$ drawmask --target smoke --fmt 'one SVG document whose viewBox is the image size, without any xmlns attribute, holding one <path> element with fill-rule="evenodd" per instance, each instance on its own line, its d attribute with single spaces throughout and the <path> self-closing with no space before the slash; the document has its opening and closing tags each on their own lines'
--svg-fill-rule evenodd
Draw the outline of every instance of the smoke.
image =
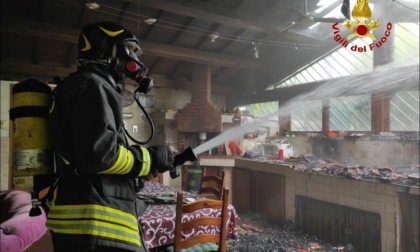
<svg viewBox="0 0 420 252">
<path fill-rule="evenodd" d="M 419 23 L 419 0 L 400 0 L 398 1 L 370 1 L 373 5 L 371 3 L 372 13 L 372 19 L 379 19 L 380 23 L 385 23 L 390 22 L 395 23 L 399 22 L 406 23 Z"/>
</svg>

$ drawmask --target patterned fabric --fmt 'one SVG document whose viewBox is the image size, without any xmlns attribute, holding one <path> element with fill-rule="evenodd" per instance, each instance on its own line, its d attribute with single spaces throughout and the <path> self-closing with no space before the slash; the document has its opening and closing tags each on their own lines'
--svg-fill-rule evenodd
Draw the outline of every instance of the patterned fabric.
<svg viewBox="0 0 420 252">
<path fill-rule="evenodd" d="M 145 244 L 149 249 L 160 246 L 174 244 L 174 239 L 176 208 L 175 204 L 150 204 L 144 214 L 140 216 L 139 220 L 143 234 Z M 146 181 L 144 188 L 139 192 L 144 194 L 151 193 L 153 194 L 160 193 L 168 195 L 179 190 L 175 188 L 169 187 L 159 183 Z M 234 239 L 238 239 L 237 220 L 238 216 L 235 209 L 232 205 L 228 205 L 229 213 L 227 227 L 228 225 L 228 236 Z M 220 210 L 208 209 L 204 209 L 198 214 L 187 214 L 182 217 L 184 218 L 196 218 L 202 216 L 215 216 L 220 215 Z M 213 226 L 207 226 L 205 227 L 201 227 L 199 230 L 195 229 L 188 233 L 183 233 L 184 237 L 189 237 L 194 235 L 197 233 L 214 233 L 220 231 Z"/>
</svg>

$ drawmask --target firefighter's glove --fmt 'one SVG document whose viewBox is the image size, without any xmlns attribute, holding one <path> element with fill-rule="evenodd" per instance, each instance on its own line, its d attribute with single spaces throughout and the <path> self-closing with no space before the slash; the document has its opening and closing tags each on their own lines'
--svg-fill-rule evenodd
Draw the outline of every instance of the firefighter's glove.
<svg viewBox="0 0 420 252">
<path fill-rule="evenodd" d="M 173 169 L 174 163 L 174 157 L 169 147 L 165 145 L 158 145 L 154 146 L 148 147 L 148 150 L 150 154 L 151 158 L 151 173 L 157 174 L 155 173 L 157 172 L 162 173 Z"/>
</svg>

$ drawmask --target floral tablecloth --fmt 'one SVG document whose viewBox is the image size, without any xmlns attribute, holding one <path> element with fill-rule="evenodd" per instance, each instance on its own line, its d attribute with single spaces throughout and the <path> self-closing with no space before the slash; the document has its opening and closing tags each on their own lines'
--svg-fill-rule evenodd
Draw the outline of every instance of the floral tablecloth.
<svg viewBox="0 0 420 252">
<path fill-rule="evenodd" d="M 146 182 L 144 188 L 138 193 L 141 195 L 154 195 L 161 194 L 167 197 L 174 194 L 175 202 L 165 203 L 150 204 L 144 213 L 139 219 L 145 242 L 148 249 L 174 243 L 175 220 L 176 212 L 176 205 L 175 205 L 177 189 L 159 183 L 151 182 Z M 228 236 L 234 239 L 238 239 L 237 220 L 238 216 L 235 209 L 232 205 L 229 205 L 228 232 Z M 183 220 L 187 218 L 196 218 L 202 216 L 209 216 L 220 215 L 220 210 L 208 209 L 203 209 L 202 211 L 189 214 L 183 216 Z M 189 237 L 199 233 L 214 233 L 219 231 L 215 226 L 207 226 L 199 229 L 192 230 L 190 233 L 183 233 L 184 237 Z M 185 197 L 188 197 L 188 193 L 186 193 Z"/>
</svg>

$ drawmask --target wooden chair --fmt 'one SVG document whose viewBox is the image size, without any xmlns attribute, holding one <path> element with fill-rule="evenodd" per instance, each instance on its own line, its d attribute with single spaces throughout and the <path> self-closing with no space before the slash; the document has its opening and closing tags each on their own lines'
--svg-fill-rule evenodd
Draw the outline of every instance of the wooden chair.
<svg viewBox="0 0 420 252">
<path fill-rule="evenodd" d="M 214 175 L 205 175 L 205 170 L 203 167 L 202 172 L 199 193 L 199 194 L 207 197 L 212 199 L 216 199 L 221 200 L 223 197 L 223 190 L 226 186 L 226 176 L 225 171 L 223 171 L 221 177 Z"/>
<path fill-rule="evenodd" d="M 202 199 L 188 204 L 183 204 L 183 193 L 178 191 L 177 200 L 176 212 L 175 231 L 175 237 L 174 252 L 201 251 L 214 251 L 225 252 L 226 250 L 227 227 L 228 213 L 229 189 L 223 188 L 223 200 Z M 217 217 L 206 216 L 182 222 L 182 218 L 183 214 L 190 213 L 200 210 L 204 208 L 221 209 L 221 216 Z M 220 233 L 210 234 L 195 234 L 189 238 L 185 239 L 182 238 L 182 232 L 188 232 L 192 229 L 201 226 L 208 226 L 213 225 L 219 228 Z"/>
</svg>

